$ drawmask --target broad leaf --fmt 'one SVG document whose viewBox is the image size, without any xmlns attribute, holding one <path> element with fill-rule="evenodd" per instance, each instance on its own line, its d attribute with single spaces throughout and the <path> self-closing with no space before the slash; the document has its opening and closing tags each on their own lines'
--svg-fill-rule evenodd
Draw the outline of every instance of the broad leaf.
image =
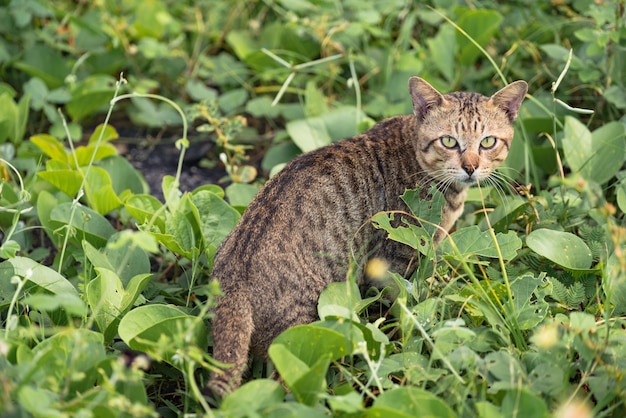
<svg viewBox="0 0 626 418">
<path fill-rule="evenodd" d="M 502 412 L 504 416 L 515 418 L 529 417 L 544 418 L 549 416 L 547 406 L 545 402 L 542 398 L 531 392 L 530 388 L 522 387 L 518 387 L 507 392 L 502 401 Z"/>
<path fill-rule="evenodd" d="M 285 392 L 280 383 L 274 380 L 268 379 L 258 379 L 249 382 L 239 388 L 224 399 L 219 410 L 232 417 L 241 416 L 250 416 L 254 413 L 263 414 L 263 410 L 277 404 L 281 404 L 284 400 Z"/>
<path fill-rule="evenodd" d="M 503 19 L 503 16 L 495 10 L 479 9 L 468 10 L 460 16 L 456 22 L 466 33 L 472 39 L 477 42 L 480 46 L 485 47 L 497 32 L 499 26 Z M 461 64 L 468 66 L 473 64 L 481 53 L 479 49 L 471 42 L 465 34 L 457 31 L 456 37 L 458 48 L 460 52 L 458 58 Z"/>
<path fill-rule="evenodd" d="M 75 168 L 75 161 L 82 167 L 90 164 L 93 157 L 93 162 L 99 161 L 107 157 L 112 156 L 117 154 L 117 149 L 112 145 L 108 143 L 102 143 L 96 148 L 96 144 L 90 144 L 85 146 L 77 147 L 75 150 L 75 158 L 70 158 L 73 167 Z"/>
<path fill-rule="evenodd" d="M 112 340 L 116 333 L 118 324 L 123 315 L 130 309 L 151 278 L 151 274 L 142 274 L 132 277 L 128 285 L 128 289 L 125 289 L 122 282 L 117 274 L 109 269 L 97 267 L 98 276 L 89 282 L 86 288 L 86 294 L 88 302 L 93 312 L 97 324 L 107 342 Z"/>
<path fill-rule="evenodd" d="M 612 122 L 605 125 L 591 133 L 578 119 L 568 116 L 565 120 L 563 143 L 563 147 L 566 160 L 572 170 L 579 173 L 586 179 L 601 184 L 611 179 L 619 170 L 624 162 L 626 154 L 626 144 L 624 139 L 625 131 L 624 124 L 617 122 Z"/>
<path fill-rule="evenodd" d="M 163 208 L 163 203 L 153 196 L 145 194 L 131 196 L 125 203 L 125 208 L 133 218 L 135 218 L 139 224 L 148 224 L 152 222 L 160 231 L 164 231 L 165 227 L 165 220 L 163 216 L 164 212 L 158 213 L 159 209 Z"/>
<path fill-rule="evenodd" d="M 120 136 L 113 126 L 100 124 L 96 128 L 90 136 L 88 143 L 91 144 L 95 144 L 99 139 L 103 142 L 108 142 L 112 140 L 116 139 Z"/>
<path fill-rule="evenodd" d="M 356 314 L 356 309 L 361 299 L 360 293 L 357 285 L 351 281 L 339 282 L 329 284 L 322 292 L 318 300 L 318 315 L 323 320 L 328 316 L 345 318 L 351 320 L 358 321 L 358 317 Z"/>
<path fill-rule="evenodd" d="M 331 138 L 327 130 L 326 126 L 321 118 L 317 117 L 318 118 L 302 119 L 288 122 L 286 126 L 287 131 L 295 144 L 304 152 L 307 152 L 328 145 L 332 142 Z"/>
<path fill-rule="evenodd" d="M 499 233 L 495 235 L 496 243 L 489 231 L 481 231 L 478 226 L 470 226 L 456 231 L 443 241 L 439 248 L 444 255 L 448 255 L 457 258 L 459 257 L 465 259 L 473 255 L 492 258 L 497 258 L 501 255 L 503 259 L 508 260 L 515 258 L 518 250 L 522 247 L 522 243 L 517 234 L 511 231 L 506 233 Z M 458 253 L 454 247 L 458 248 Z"/>
<path fill-rule="evenodd" d="M 30 138 L 30 141 L 34 143 L 45 155 L 52 159 L 68 164 L 68 154 L 63 146 L 60 141 L 50 135 L 46 134 L 38 134 L 40 135 L 35 135 Z"/>
<path fill-rule="evenodd" d="M 229 205 L 219 196 L 207 190 L 201 190 L 191 195 L 191 201 L 197 210 L 202 236 L 206 245 L 213 245 L 218 246 L 222 241 L 231 231 L 235 227 L 241 215 L 234 208 Z"/>
<path fill-rule="evenodd" d="M 378 418 L 382 417 L 389 418 L 432 417 L 443 418 L 453 418 L 457 416 L 451 408 L 441 399 L 432 393 L 420 388 L 412 387 L 398 387 L 391 390 L 386 391 L 376 398 L 372 407 L 366 410 L 366 416 L 372 418 Z"/>
<path fill-rule="evenodd" d="M 538 287 L 543 284 L 541 278 L 535 278 L 532 274 L 528 273 L 515 279 L 510 285 L 513 296 L 512 303 L 518 327 L 522 330 L 529 330 L 533 329 L 545 319 L 549 312 L 549 304 L 543 299 L 539 297 L 535 293 Z"/>
<path fill-rule="evenodd" d="M 90 205 L 94 210 L 103 215 L 108 213 L 122 205 L 122 201 L 118 197 L 113 189 L 111 179 L 107 171 L 97 166 L 92 166 L 89 170 L 85 184 L 85 194 Z"/>
<path fill-rule="evenodd" d="M 54 294 L 68 294 L 78 295 L 76 288 L 64 277 L 50 268 L 38 263 L 30 258 L 19 256 L 0 263 L 0 267 L 2 270 L 2 276 L 8 279 L 15 275 L 27 280 Z"/>
<path fill-rule="evenodd" d="M 402 215 L 397 215 L 393 213 L 389 214 L 385 212 L 380 212 L 372 217 L 372 223 L 375 228 L 380 229 L 384 229 L 388 234 L 388 238 L 407 245 L 414 249 L 419 250 L 422 254 L 427 255 L 432 251 L 432 237 L 423 227 L 404 222 L 402 225 L 395 227 L 390 224 L 394 221 L 395 216 L 399 216 L 403 219 Z"/>
<path fill-rule="evenodd" d="M 529 248 L 538 254 L 546 258 L 563 267 L 574 270 L 585 270 L 590 268 L 593 260 L 592 254 L 589 248 L 582 239 L 572 233 L 546 229 L 539 229 L 530 233 L 527 238 L 526 242 Z"/>
<path fill-rule="evenodd" d="M 38 176 L 66 194 L 70 197 L 76 197 L 82 183 L 83 177 L 81 173 L 75 170 L 69 169 L 62 169 L 60 170 L 48 170 L 39 172 Z"/>
<path fill-rule="evenodd" d="M 161 358 L 176 367 L 180 368 L 184 366 L 174 361 L 173 356 L 178 348 L 176 344 L 194 345 L 198 347 L 206 347 L 208 343 L 205 326 L 196 317 L 189 315 L 177 307 L 170 305 L 153 304 L 136 308 L 124 315 L 119 324 L 118 329 L 119 336 L 127 345 L 133 349 L 142 351 L 156 358 Z"/>
<path fill-rule="evenodd" d="M 71 100 L 66 105 L 67 111 L 73 120 L 79 120 L 87 116 L 108 105 L 113 98 L 114 94 L 115 79 L 107 75 L 97 74 L 89 76 L 75 85 L 71 92 L 72 96 Z"/>
<path fill-rule="evenodd" d="M 100 248 L 105 245 L 108 240 L 115 231 L 108 220 L 93 210 L 78 204 L 73 208 L 73 203 L 67 202 L 57 206 L 50 212 L 49 226 L 62 235 L 66 233 L 70 233 L 70 240 L 80 247 L 82 239 L 85 239 L 96 248 Z M 66 230 L 68 226 L 72 231 Z"/>
</svg>

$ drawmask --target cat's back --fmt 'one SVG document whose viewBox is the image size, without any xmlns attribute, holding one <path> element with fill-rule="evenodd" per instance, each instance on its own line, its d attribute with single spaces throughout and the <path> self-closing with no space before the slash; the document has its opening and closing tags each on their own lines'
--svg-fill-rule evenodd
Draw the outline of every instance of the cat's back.
<svg viewBox="0 0 626 418">
<path fill-rule="evenodd" d="M 298 156 L 266 183 L 247 208 L 237 226 L 221 245 L 216 256 L 213 277 L 222 279 L 221 284 L 227 287 L 229 279 L 235 271 L 239 281 L 252 280 L 269 267 L 276 274 L 276 263 L 289 266 L 292 270 L 299 264 L 311 263 L 310 257 L 317 257 L 319 262 L 314 265 L 336 271 L 337 258 L 347 255 L 354 234 L 373 214 L 386 208 L 390 195 L 395 199 L 405 188 L 399 184 L 396 190 L 385 182 L 387 178 L 401 178 L 393 172 L 402 168 L 402 162 L 410 152 L 405 145 L 400 144 L 403 140 L 403 131 L 411 121 L 410 116 L 398 116 L 384 120 L 365 133 Z M 405 171 L 415 170 L 415 167 L 404 167 Z"/>
</svg>

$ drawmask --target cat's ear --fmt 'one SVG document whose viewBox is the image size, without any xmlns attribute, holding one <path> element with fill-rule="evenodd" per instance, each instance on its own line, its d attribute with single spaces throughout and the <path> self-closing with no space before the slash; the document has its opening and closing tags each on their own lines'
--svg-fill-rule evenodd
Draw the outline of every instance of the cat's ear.
<svg viewBox="0 0 626 418">
<path fill-rule="evenodd" d="M 511 122 L 513 122 L 517 117 L 520 106 L 527 92 L 528 86 L 525 81 L 520 80 L 512 83 L 495 93 L 490 99 L 491 102 L 502 109 L 506 112 Z"/>
<path fill-rule="evenodd" d="M 442 104 L 445 100 L 442 94 L 440 93 L 433 87 L 423 79 L 419 77 L 414 76 L 409 78 L 409 90 L 413 104 L 414 114 L 421 120 L 425 117 L 429 110 Z"/>
</svg>

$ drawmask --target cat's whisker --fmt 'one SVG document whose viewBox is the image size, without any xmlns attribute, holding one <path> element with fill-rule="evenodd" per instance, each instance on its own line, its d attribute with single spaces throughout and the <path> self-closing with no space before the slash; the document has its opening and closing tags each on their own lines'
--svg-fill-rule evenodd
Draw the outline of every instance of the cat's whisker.
<svg viewBox="0 0 626 418">
<path fill-rule="evenodd" d="M 505 202 L 507 198 L 501 185 L 496 176 L 492 175 L 483 180 L 483 181 L 494 189 L 498 195 L 498 196 L 502 202 Z"/>
</svg>

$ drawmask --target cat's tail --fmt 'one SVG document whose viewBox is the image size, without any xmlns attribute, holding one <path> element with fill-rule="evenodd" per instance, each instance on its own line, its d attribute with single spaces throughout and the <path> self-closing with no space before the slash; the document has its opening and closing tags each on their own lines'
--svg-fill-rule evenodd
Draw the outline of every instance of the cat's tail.
<svg viewBox="0 0 626 418">
<path fill-rule="evenodd" d="M 215 310 L 212 325 L 212 331 L 214 344 L 213 349 L 213 358 L 218 361 L 227 365 L 228 367 L 212 373 L 208 385 L 209 389 L 221 397 L 239 387 L 244 373 L 247 367 L 251 338 L 254 328 L 252 307 L 245 292 L 237 291 L 228 293 L 221 297 Z"/>
</svg>

